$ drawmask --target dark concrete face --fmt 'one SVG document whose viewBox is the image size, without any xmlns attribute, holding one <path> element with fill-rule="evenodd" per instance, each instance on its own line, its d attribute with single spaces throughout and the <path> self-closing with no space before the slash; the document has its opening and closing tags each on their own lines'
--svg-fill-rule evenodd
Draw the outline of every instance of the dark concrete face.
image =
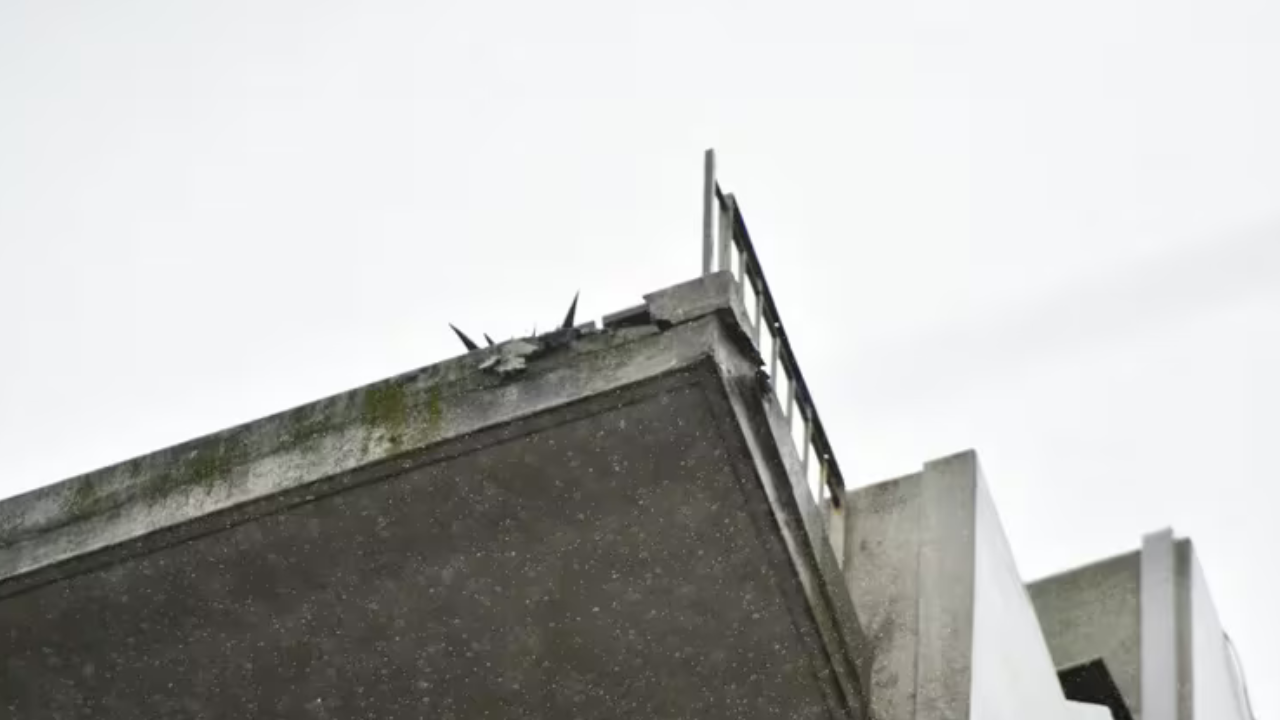
<svg viewBox="0 0 1280 720">
<path fill-rule="evenodd" d="M 171 547 L 0 600 L 0 718 L 634 718 L 827 717 L 823 696 L 778 584 L 794 581 L 776 572 L 771 528 L 756 528 L 747 509 L 757 491 L 735 477 L 703 386 L 695 384 L 523 434 Z"/>
</svg>

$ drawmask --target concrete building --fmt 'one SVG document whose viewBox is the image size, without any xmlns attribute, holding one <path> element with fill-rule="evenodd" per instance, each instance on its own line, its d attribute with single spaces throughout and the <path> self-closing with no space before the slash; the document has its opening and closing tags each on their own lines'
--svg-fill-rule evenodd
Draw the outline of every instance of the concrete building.
<svg viewBox="0 0 1280 720">
<path fill-rule="evenodd" d="M 849 492 L 844 573 L 873 656 L 868 695 L 872 718 L 1089 718 L 1193 720 L 1253 720 L 1243 677 L 1213 606 L 1203 574 L 1189 540 L 1174 540 L 1170 530 L 1144 537 L 1141 550 L 1023 585 L 974 453 L 965 453 L 926 464 L 920 473 Z"/>
<path fill-rule="evenodd" d="M 865 642 L 817 506 L 809 493 L 781 411 L 762 377 L 732 276 L 723 272 L 649 296 L 642 306 L 612 317 L 598 330 L 586 326 L 485 349 L 0 502 L 0 718 L 480 718 L 865 717 L 860 668 Z"/>
<path fill-rule="evenodd" d="M 1243 676 L 1232 645 L 1217 615 L 1203 572 L 1190 539 L 1177 539 L 1167 530 L 1145 536 L 1141 549 L 1029 584 L 1029 589 L 1048 645 L 1069 696 L 1110 705 L 1116 718 L 1161 717 L 1191 719 L 1251 720 L 1252 716 Z"/>
<path fill-rule="evenodd" d="M 1025 586 L 972 451 L 931 462 L 915 475 L 849 491 L 732 197 L 721 192 L 710 173 L 708 207 L 720 207 L 719 237 L 708 219 L 702 277 L 646 296 L 643 304 L 586 324 L 486 348 L 0 502 L 0 718 L 848 718 L 856 720 L 1045 719 L 1248 720 L 1247 702 L 1189 542 L 1153 534 L 1136 553 Z"/>
</svg>

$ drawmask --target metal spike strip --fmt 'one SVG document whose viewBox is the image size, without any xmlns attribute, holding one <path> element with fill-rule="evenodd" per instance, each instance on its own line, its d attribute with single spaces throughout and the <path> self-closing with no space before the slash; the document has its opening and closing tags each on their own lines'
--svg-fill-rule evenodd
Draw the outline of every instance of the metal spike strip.
<svg viewBox="0 0 1280 720">
<path fill-rule="evenodd" d="M 479 346 L 464 333 L 455 326 L 450 323 L 450 327 L 465 346 L 468 352 L 479 349 Z"/>
<path fill-rule="evenodd" d="M 562 324 L 561 328 L 566 330 L 573 327 L 580 293 L 580 291 L 576 293 L 569 309 Z"/>
</svg>

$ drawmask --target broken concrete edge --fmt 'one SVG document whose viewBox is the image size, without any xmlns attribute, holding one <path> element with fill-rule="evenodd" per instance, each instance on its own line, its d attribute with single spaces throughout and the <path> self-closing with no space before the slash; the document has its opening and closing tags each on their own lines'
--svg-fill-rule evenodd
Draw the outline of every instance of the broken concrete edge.
<svg viewBox="0 0 1280 720">
<path fill-rule="evenodd" d="M 725 323 L 735 344 L 751 343 L 738 290 L 730 272 L 712 274 L 645 296 L 652 324 L 592 332 L 593 324 L 581 325 L 568 341 L 526 363 L 518 381 L 479 368 L 506 344 L 482 349 L 28 492 L 0 502 L 0 582 L 83 554 L 98 551 L 195 518 L 312 483 L 340 473 L 603 392 L 688 364 L 714 352 L 707 324 Z M 542 336 L 514 341 L 542 344 Z"/>
</svg>

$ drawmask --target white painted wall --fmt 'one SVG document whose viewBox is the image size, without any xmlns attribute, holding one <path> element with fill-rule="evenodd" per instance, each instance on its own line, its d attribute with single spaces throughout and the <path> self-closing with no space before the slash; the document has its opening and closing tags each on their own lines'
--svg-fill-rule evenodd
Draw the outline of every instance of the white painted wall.
<svg viewBox="0 0 1280 720">
<path fill-rule="evenodd" d="M 1108 716 L 1090 714 L 1090 708 L 1068 707 L 1032 603 L 1018 572 L 1011 550 L 981 474 L 976 478 L 973 642 L 970 720 L 1091 720 Z"/>
<path fill-rule="evenodd" d="M 1190 562 L 1192 654 L 1194 720 L 1249 720 L 1239 682 L 1213 601 L 1202 569 L 1193 551 Z"/>
</svg>

